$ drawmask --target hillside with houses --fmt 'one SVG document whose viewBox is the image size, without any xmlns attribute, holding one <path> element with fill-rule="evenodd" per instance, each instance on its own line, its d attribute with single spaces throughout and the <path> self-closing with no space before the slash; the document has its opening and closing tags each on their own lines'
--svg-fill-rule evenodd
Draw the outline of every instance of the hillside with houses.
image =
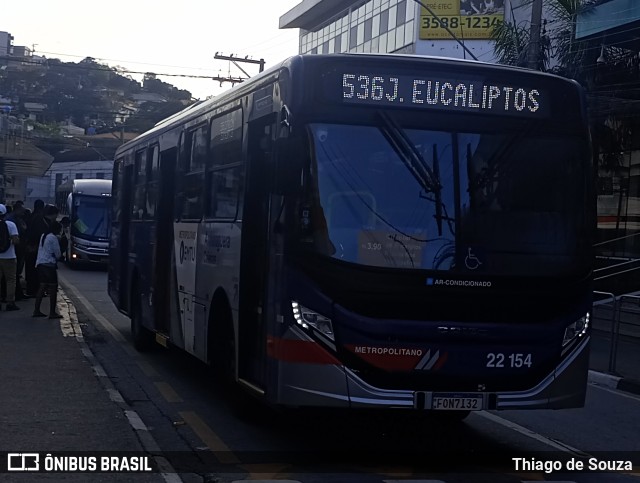
<svg viewBox="0 0 640 483">
<path fill-rule="evenodd" d="M 159 121 L 183 109 L 194 101 L 191 94 L 159 79 L 152 73 L 144 74 L 142 80 L 138 81 L 118 67 L 111 67 L 90 57 L 77 62 L 65 62 L 34 55 L 25 47 L 10 45 L 13 36 L 5 32 L 0 32 L 0 46 L 9 44 L 10 48 L 0 49 L 0 190 L 0 198 L 9 203 L 18 200 L 29 202 L 38 198 L 54 201 L 56 187 L 69 179 L 97 177 L 109 179 L 115 151 L 118 146 L 150 128 Z"/>
</svg>

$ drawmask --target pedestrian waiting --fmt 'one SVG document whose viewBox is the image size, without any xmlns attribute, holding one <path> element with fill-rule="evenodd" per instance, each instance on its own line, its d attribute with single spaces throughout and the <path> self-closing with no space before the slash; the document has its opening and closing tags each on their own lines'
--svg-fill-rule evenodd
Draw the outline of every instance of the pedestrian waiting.
<svg viewBox="0 0 640 483">
<path fill-rule="evenodd" d="M 57 269 L 57 263 L 61 256 L 60 244 L 58 237 L 61 230 L 61 225 L 56 221 L 51 221 L 48 226 L 47 230 L 42 236 L 39 245 L 36 262 L 36 268 L 38 273 L 39 283 L 39 288 L 36 296 L 33 317 L 47 317 L 40 309 L 41 301 L 47 292 L 49 296 L 49 319 L 59 319 L 63 317 L 56 312 L 58 280 Z"/>
<path fill-rule="evenodd" d="M 5 280 L 6 294 L 5 298 L 7 311 L 19 310 L 19 308 L 15 303 L 16 274 L 17 268 L 17 264 L 15 247 L 19 242 L 18 229 L 15 223 L 6 220 L 7 209 L 4 204 L 0 204 L 0 277 Z"/>
</svg>

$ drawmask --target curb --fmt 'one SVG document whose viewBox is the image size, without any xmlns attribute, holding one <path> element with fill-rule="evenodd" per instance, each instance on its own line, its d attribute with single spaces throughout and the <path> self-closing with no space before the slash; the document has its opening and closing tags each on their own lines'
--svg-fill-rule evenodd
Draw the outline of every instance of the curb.
<svg viewBox="0 0 640 483">
<path fill-rule="evenodd" d="M 588 375 L 588 382 L 595 385 L 623 391 L 640 395 L 640 381 L 635 380 L 593 370 L 589 370 Z"/>
<path fill-rule="evenodd" d="M 154 459 L 159 470 L 157 474 L 167 483 L 182 483 L 182 480 L 175 470 L 166 458 L 160 455 L 161 449 L 140 417 L 125 401 L 121 394 L 112 383 L 103 367 L 96 358 L 84 339 L 80 325 L 78 321 L 75 307 L 60 285 L 57 290 L 59 294 L 58 305 L 59 313 L 63 314 L 64 318 L 61 322 L 64 336 L 75 337 L 80 346 L 81 351 L 91 366 L 96 376 L 106 391 L 111 401 L 119 406 L 136 435 L 143 449 Z"/>
</svg>

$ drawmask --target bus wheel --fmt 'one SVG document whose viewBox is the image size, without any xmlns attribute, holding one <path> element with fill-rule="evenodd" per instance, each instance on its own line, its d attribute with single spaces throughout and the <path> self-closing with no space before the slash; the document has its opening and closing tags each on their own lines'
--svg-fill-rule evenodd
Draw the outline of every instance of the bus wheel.
<svg viewBox="0 0 640 483">
<path fill-rule="evenodd" d="M 151 348 L 153 340 L 153 334 L 142 325 L 142 309 L 137 289 L 134 286 L 134 290 L 132 293 L 132 302 L 133 306 L 131 312 L 131 332 L 134 348 L 141 352 L 147 351 Z"/>
</svg>

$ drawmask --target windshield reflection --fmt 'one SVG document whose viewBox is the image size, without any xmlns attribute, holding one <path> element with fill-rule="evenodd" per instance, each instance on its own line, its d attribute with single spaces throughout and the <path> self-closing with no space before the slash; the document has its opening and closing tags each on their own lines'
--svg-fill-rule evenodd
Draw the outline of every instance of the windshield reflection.
<svg viewBox="0 0 640 483">
<path fill-rule="evenodd" d="M 514 273 L 526 267 L 529 272 L 548 272 L 568 267 L 576 250 L 575 233 L 584 226 L 584 214 L 580 204 L 584 200 L 578 141 L 541 136 L 449 132 L 418 129 L 401 129 L 402 141 L 397 141 L 399 127 L 386 125 L 382 127 L 329 124 L 311 124 L 310 131 L 314 143 L 315 161 L 312 171 L 315 238 L 315 249 L 321 253 L 348 262 L 380 267 L 443 270 L 489 271 L 493 273 Z M 425 175 L 415 174 L 413 163 L 425 163 Z M 409 142 L 412 150 L 404 149 Z"/>
<path fill-rule="evenodd" d="M 87 239 L 104 239 L 108 237 L 110 197 L 102 197 L 76 196 L 74 200 L 74 210 L 71 225 L 72 234 Z"/>
</svg>

